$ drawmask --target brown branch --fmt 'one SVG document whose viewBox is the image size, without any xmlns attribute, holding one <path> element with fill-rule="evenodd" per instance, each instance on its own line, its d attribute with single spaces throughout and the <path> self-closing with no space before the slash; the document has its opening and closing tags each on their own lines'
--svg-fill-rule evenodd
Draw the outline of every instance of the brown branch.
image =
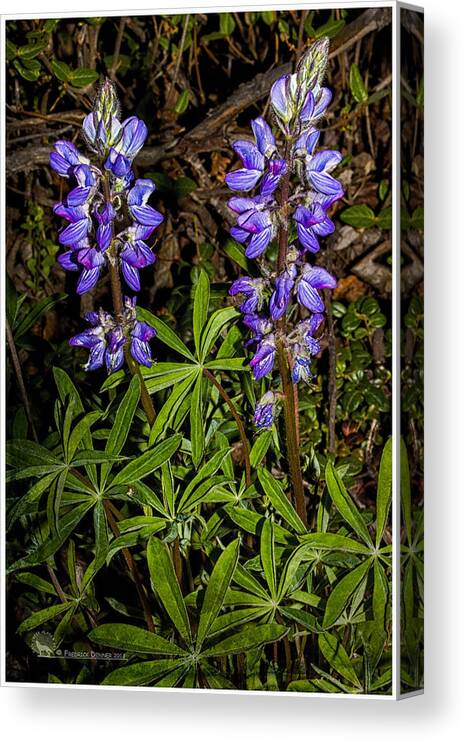
<svg viewBox="0 0 465 742">
<path fill-rule="evenodd" d="M 214 375 L 208 369 L 204 368 L 203 371 L 203 375 L 210 380 L 213 385 L 215 386 L 226 403 L 236 423 L 241 440 L 244 452 L 246 475 L 246 483 L 248 488 L 251 484 L 250 445 L 241 419 L 236 409 L 234 404 L 224 388 Z"/>
</svg>

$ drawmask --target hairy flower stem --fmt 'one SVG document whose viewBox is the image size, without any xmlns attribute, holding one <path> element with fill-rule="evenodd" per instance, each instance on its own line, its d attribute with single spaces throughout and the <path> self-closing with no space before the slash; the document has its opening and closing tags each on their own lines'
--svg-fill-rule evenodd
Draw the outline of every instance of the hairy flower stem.
<svg viewBox="0 0 465 742">
<path fill-rule="evenodd" d="M 250 445 L 241 419 L 231 399 L 221 384 L 209 370 L 204 368 L 203 371 L 203 375 L 215 386 L 226 403 L 236 423 L 243 447 L 244 453 L 246 476 L 246 484 L 248 488 L 252 484 L 251 475 L 250 452 Z"/>
<path fill-rule="evenodd" d="M 297 399 L 292 381 L 288 355 L 282 340 L 286 333 L 287 327 L 286 317 L 282 316 L 277 323 L 278 334 L 276 345 L 278 366 L 282 383 L 284 421 L 285 425 L 286 445 L 289 463 L 289 471 L 294 495 L 296 511 L 305 525 L 307 525 L 307 517 L 303 481 L 300 467 Z M 283 272 L 287 266 L 287 255 L 289 235 L 288 206 L 291 165 L 290 144 L 288 140 L 285 155 L 287 166 L 287 171 L 282 184 L 279 196 L 282 218 L 278 233 L 278 244 L 277 273 Z"/>
</svg>

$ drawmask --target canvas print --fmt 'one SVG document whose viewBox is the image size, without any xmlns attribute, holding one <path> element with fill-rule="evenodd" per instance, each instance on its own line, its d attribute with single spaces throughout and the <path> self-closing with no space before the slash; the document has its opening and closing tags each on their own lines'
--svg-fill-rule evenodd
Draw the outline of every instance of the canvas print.
<svg viewBox="0 0 465 742">
<path fill-rule="evenodd" d="M 335 8 L 329 9 L 22 19 L 6 20 L 6 381 L 6 682 L 17 683 L 151 687 L 390 696 L 396 691 L 393 670 L 395 647 L 393 543 L 399 537 L 393 524 L 393 294 L 393 7 Z M 413 10 L 403 23 L 408 51 L 403 87 L 402 376 L 402 515 L 399 613 L 402 626 L 402 689 L 405 694 L 422 686 L 422 529 L 422 23 Z"/>
</svg>

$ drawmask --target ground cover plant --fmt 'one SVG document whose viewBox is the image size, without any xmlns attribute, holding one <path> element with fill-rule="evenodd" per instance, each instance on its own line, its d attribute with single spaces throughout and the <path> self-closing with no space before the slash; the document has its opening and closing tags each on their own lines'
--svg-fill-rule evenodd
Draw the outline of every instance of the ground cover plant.
<svg viewBox="0 0 465 742">
<path fill-rule="evenodd" d="M 392 691 L 390 286 L 391 162 L 390 9 L 358 11 L 298 11 L 8 22 L 8 224 L 7 283 L 8 401 L 8 679 L 39 682 L 381 694 Z M 410 387 L 404 414 L 410 419 L 405 443 L 418 446 L 414 462 L 403 455 L 405 618 L 416 618 L 406 638 L 403 679 L 406 690 L 421 684 L 421 643 L 415 630 L 421 593 L 421 393 L 421 274 L 412 270 L 405 295 Z M 421 221 L 418 168 L 404 194 L 404 221 L 411 265 L 415 265 Z M 409 80 L 411 99 L 420 101 L 422 80 Z"/>
</svg>

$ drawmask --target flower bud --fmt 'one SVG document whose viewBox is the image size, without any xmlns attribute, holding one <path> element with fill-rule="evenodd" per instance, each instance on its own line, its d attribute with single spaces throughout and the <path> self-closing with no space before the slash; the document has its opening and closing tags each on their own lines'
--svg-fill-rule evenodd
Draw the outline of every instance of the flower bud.
<svg viewBox="0 0 465 742">
<path fill-rule="evenodd" d="M 297 66 L 297 76 L 299 86 L 303 86 L 307 90 L 313 90 L 316 86 L 321 84 L 326 68 L 328 60 L 329 44 L 329 39 L 324 37 L 317 41 L 310 46 L 301 58 Z"/>
</svg>

